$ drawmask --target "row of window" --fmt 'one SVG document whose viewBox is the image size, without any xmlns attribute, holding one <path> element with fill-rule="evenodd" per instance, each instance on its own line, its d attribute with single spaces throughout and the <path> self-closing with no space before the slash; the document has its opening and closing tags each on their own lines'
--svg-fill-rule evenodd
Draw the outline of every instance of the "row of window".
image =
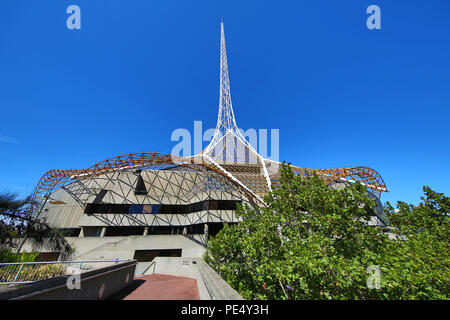
<svg viewBox="0 0 450 320">
<path fill-rule="evenodd" d="M 146 227 L 142 226 L 108 226 L 105 230 L 104 236 L 121 236 L 144 235 L 144 233 L 148 235 L 172 235 L 183 234 L 183 230 L 186 226 L 186 233 L 190 235 L 200 234 L 204 234 L 205 230 L 205 224 L 199 224 L 184 226 L 150 226 Z M 102 232 L 103 227 L 98 227 L 91 226 L 87 227 L 83 227 L 83 233 L 84 237 L 100 237 Z M 214 236 L 223 228 L 224 224 L 222 223 L 208 223 L 208 233 L 210 236 Z M 71 235 L 69 236 L 78 236 L 81 229 L 77 228 L 73 228 L 73 232 L 76 230 L 77 234 Z M 227 223 L 233 225 L 237 223 Z M 145 232 L 145 227 L 148 230 Z"/>
<path fill-rule="evenodd" d="M 107 213 L 116 214 L 185 214 L 202 211 L 211 210 L 236 210 L 237 204 L 242 201 L 228 200 L 206 200 L 201 202 L 185 205 L 167 205 L 145 204 L 113 204 L 93 203 L 87 204 L 84 213 L 89 214 L 109 214 Z"/>
<path fill-rule="evenodd" d="M 143 235 L 146 227 L 140 226 L 120 226 L 122 227 L 115 226 L 112 227 L 106 227 L 106 230 L 104 236 L 122 236 L 139 235 Z M 146 235 L 179 235 L 183 234 L 183 230 L 184 226 L 149 226 L 148 225 Z M 187 230 L 186 230 L 188 234 L 204 234 L 204 224 L 198 224 L 196 225 L 186 226 Z"/>
</svg>

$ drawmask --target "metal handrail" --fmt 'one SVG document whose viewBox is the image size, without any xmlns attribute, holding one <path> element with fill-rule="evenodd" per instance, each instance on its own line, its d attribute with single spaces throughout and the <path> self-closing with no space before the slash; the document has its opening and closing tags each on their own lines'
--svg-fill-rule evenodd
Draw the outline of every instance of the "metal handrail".
<svg viewBox="0 0 450 320">
<path fill-rule="evenodd" d="M 153 260 L 150 264 L 144 271 L 142 274 L 142 275 L 146 275 L 145 274 L 148 270 L 149 269 L 153 266 L 154 268 L 153 267 L 153 272 L 152 274 L 156 273 L 155 272 L 156 264 L 156 260 Z"/>
<path fill-rule="evenodd" d="M 7 263 L 0 263 L 0 266 L 5 265 L 18 265 L 37 264 L 62 264 L 67 263 L 65 264 L 71 263 L 75 264 L 82 263 L 86 263 L 105 262 L 121 262 L 130 261 L 130 259 L 117 259 L 115 260 L 88 260 L 68 261 L 52 261 L 32 262 L 27 262 Z"/>
<path fill-rule="evenodd" d="M 5 263 L 0 263 L 0 284 L 18 284 L 34 282 L 47 279 L 54 277 L 76 273 L 82 273 L 83 271 L 95 269 L 94 264 L 115 263 L 131 261 L 127 259 L 117 259 L 115 260 L 89 260 L 67 261 L 27 262 Z M 73 267 L 71 271 L 69 271 L 69 267 Z"/>
</svg>

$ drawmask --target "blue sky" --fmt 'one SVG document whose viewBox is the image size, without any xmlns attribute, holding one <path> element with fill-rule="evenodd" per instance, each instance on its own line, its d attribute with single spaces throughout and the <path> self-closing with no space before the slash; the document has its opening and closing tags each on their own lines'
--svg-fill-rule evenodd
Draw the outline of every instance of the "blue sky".
<svg viewBox="0 0 450 320">
<path fill-rule="evenodd" d="M 315 168 L 370 166 L 382 175 L 391 192 L 382 195 L 382 201 L 418 203 L 423 184 L 450 195 L 450 131 L 450 1 L 373 0 L 325 1 L 215 1 L 3 0 L 0 5 L 0 190 L 10 190 L 22 194 L 31 193 L 42 174 L 51 169 L 86 168 L 107 158 L 131 152 L 170 152 L 176 143 L 169 140 L 172 132 L 179 127 L 193 131 L 193 120 L 202 120 L 204 128 L 214 128 L 218 110 L 220 18 L 225 23 L 232 98 L 238 125 L 243 128 L 280 129 L 280 158 L 299 166 Z M 381 30 L 367 30 L 365 9 L 373 3 L 381 7 Z M 66 25 L 66 7 L 76 3 L 81 9 L 81 30 L 67 30 Z"/>
</svg>

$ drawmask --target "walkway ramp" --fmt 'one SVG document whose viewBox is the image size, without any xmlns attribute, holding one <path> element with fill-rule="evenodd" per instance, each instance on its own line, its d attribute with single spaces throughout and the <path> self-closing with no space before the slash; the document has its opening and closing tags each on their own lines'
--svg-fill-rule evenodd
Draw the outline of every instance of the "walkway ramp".
<svg viewBox="0 0 450 320">
<path fill-rule="evenodd" d="M 110 298 L 113 300 L 199 300 L 200 298 L 199 292 L 196 280 L 191 278 L 166 275 L 154 274 L 135 278 L 133 284 Z"/>
</svg>

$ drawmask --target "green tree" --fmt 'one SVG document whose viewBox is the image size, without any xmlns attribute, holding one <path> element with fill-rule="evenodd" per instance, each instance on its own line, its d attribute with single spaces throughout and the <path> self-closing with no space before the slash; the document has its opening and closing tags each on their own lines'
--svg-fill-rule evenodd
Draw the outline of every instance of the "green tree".
<svg viewBox="0 0 450 320">
<path fill-rule="evenodd" d="M 392 226 L 392 233 L 402 240 L 390 243 L 390 248 L 395 254 L 387 254 L 383 257 L 387 271 L 395 270 L 386 274 L 388 285 L 392 290 L 392 295 L 399 298 L 418 299 L 450 299 L 450 231 L 449 227 L 450 217 L 450 199 L 442 193 L 438 193 L 424 185 L 423 190 L 425 196 L 421 197 L 421 202 L 416 206 L 402 202 L 397 202 L 397 211 L 389 203 L 385 204 L 385 212 L 389 219 Z"/>
<path fill-rule="evenodd" d="M 0 193 L 0 262 L 5 262 L 24 261 L 23 258 L 30 260 L 35 259 L 34 254 L 29 254 L 21 258 L 17 256 L 13 253 L 18 247 L 21 242 L 20 238 L 26 237 L 31 244 L 38 250 L 44 248 L 53 251 L 61 251 L 64 257 L 70 256 L 73 250 L 59 231 L 51 227 L 44 221 L 35 218 L 30 212 L 29 208 L 31 202 L 29 198 L 22 200 L 18 199 L 16 195 L 8 192 Z"/>
<path fill-rule="evenodd" d="M 410 239 L 398 225 L 395 230 L 395 236 L 378 227 L 366 224 L 375 214 L 376 201 L 369 197 L 366 188 L 359 183 L 350 183 L 346 188 L 334 189 L 325 184 L 318 175 L 305 172 L 305 177 L 294 174 L 290 168 L 283 166 L 280 181 L 280 187 L 265 197 L 268 208 L 239 207 L 236 213 L 243 221 L 239 224 L 225 227 L 215 238 L 210 240 L 206 260 L 221 276 L 245 298 L 250 299 L 362 299 L 445 298 L 449 295 L 441 285 L 445 278 L 440 268 L 448 271 L 448 252 L 442 250 L 435 265 L 427 259 L 433 250 L 427 247 L 424 259 L 435 272 L 436 276 L 442 281 L 434 284 L 422 279 L 423 274 L 415 275 L 423 266 L 408 258 L 411 251 L 408 246 Z M 372 278 L 368 270 L 371 265 L 380 269 L 380 288 L 369 289 L 367 282 Z M 393 225 L 401 215 L 385 210 Z M 448 243 L 448 235 L 442 231 L 443 242 Z M 427 246 L 419 237 L 417 247 Z M 424 286 L 432 286 L 423 294 Z M 448 207 L 441 210 L 448 215 Z M 403 286 L 412 285 L 408 290 Z M 404 269 L 410 270 L 405 274 Z"/>
</svg>

